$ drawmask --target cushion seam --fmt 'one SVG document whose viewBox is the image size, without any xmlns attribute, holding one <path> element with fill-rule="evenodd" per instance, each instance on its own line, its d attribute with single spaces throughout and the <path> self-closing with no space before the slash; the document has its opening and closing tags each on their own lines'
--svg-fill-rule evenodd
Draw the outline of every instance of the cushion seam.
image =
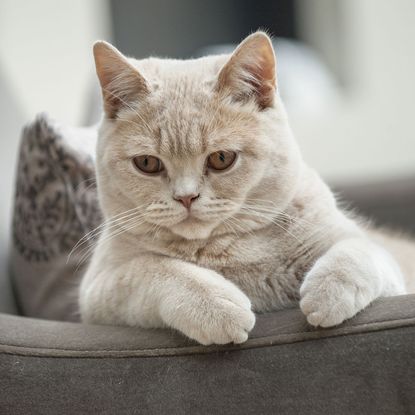
<svg viewBox="0 0 415 415">
<path fill-rule="evenodd" d="M 0 344 L 0 354 L 4 354 L 34 357 L 59 358 L 126 358 L 180 356 L 193 354 L 207 354 L 220 352 L 239 351 L 265 347 L 270 347 L 311 341 L 322 340 L 330 338 L 386 331 L 408 327 L 415 326 L 415 318 L 406 318 L 408 319 L 389 320 L 384 323 L 394 324 L 371 327 L 372 323 L 355 326 L 350 327 L 350 332 L 344 332 L 345 327 L 341 331 L 332 330 L 321 336 L 313 336 L 313 334 L 325 333 L 321 331 L 315 331 L 292 333 L 288 333 L 271 336 L 264 336 L 252 338 L 242 345 L 229 345 L 205 347 L 198 345 L 175 347 L 136 349 L 93 349 L 87 350 L 76 349 L 48 348 L 14 345 Z M 308 337 L 299 337 L 301 336 L 308 335 Z M 55 355 L 47 353 L 56 353 Z"/>
</svg>

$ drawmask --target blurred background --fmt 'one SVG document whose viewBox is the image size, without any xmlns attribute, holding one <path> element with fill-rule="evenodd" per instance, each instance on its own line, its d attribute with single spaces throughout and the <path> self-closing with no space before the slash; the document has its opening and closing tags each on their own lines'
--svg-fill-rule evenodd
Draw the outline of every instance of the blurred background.
<svg viewBox="0 0 415 415">
<path fill-rule="evenodd" d="M 206 1 L 184 0 L 72 0 L 68 1 L 40 0 L 33 2 L 18 0 L 0 0 L 0 191 L 2 196 L 0 224 L 7 224 L 11 200 L 19 134 L 23 125 L 41 111 L 47 111 L 51 117 L 72 125 L 89 125 L 99 120 L 99 93 L 95 77 L 91 48 L 95 39 L 111 40 L 122 52 L 139 58 L 154 55 L 184 58 L 227 50 L 257 28 L 267 29 L 274 36 L 277 54 L 280 92 L 286 104 L 290 119 L 306 160 L 331 182 L 355 182 L 409 176 L 415 172 L 415 2 L 411 0 L 212 0 Z"/>
</svg>

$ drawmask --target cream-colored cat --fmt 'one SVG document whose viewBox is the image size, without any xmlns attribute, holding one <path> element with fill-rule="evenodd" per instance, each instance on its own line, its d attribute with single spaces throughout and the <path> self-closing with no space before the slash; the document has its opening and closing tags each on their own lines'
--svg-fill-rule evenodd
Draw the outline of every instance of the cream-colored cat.
<svg viewBox="0 0 415 415">
<path fill-rule="evenodd" d="M 405 293 L 406 289 L 399 267 L 390 254 L 371 240 L 364 228 L 340 211 L 331 192 L 315 172 L 303 162 L 289 127 L 286 114 L 276 89 L 275 58 L 271 42 L 265 33 L 257 32 L 243 41 L 231 56 L 213 56 L 191 60 L 150 59 L 141 60 L 127 59 L 108 43 L 98 41 L 94 47 L 97 72 L 103 91 L 105 114 L 100 131 L 97 149 L 97 172 L 100 203 L 106 219 L 90 264 L 80 288 L 80 308 L 83 321 L 147 327 L 172 327 L 203 344 L 244 343 L 255 322 L 253 311 L 260 312 L 279 309 L 299 303 L 310 324 L 324 327 L 336 325 L 353 316 L 376 298 Z"/>
</svg>

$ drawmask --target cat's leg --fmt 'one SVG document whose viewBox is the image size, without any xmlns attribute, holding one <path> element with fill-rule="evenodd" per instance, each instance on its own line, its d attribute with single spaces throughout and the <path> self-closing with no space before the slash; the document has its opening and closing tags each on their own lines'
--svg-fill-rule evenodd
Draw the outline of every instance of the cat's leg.
<svg viewBox="0 0 415 415">
<path fill-rule="evenodd" d="M 172 327 L 203 344 L 241 343 L 247 340 L 249 331 L 254 327 L 255 319 L 249 298 L 235 285 L 216 272 L 179 260 L 160 256 L 146 255 L 114 269 L 102 268 L 96 265 L 89 269 L 82 282 L 80 290 L 80 308 L 82 320 L 88 322 L 110 324 L 122 324 L 145 327 Z"/>
<path fill-rule="evenodd" d="M 309 323 L 315 326 L 329 327 L 339 324 L 345 320 L 352 317 L 379 296 L 391 296 L 405 293 L 405 289 L 402 276 L 398 266 L 394 260 L 386 251 L 364 238 L 357 238 L 340 241 L 330 248 L 314 265 L 305 277 L 304 281 L 300 289 L 300 306 Z"/>
</svg>

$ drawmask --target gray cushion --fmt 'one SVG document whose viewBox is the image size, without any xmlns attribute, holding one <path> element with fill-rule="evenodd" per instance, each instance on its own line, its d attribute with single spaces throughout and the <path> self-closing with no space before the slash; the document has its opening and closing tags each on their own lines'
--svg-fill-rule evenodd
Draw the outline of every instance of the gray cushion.
<svg viewBox="0 0 415 415">
<path fill-rule="evenodd" d="M 45 114 L 41 114 L 36 120 L 25 128 L 22 134 L 17 173 L 13 223 L 13 234 L 11 258 L 11 270 L 18 302 L 22 313 L 27 316 L 68 320 L 78 320 L 77 305 L 77 289 L 80 276 L 83 271 L 82 257 L 89 245 L 89 241 L 69 257 L 69 253 L 78 241 L 101 221 L 96 192 L 93 156 L 96 137 L 96 128 L 71 128 L 65 127 L 49 119 Z"/>
<path fill-rule="evenodd" d="M 4 315 L 0 316 L 0 413 L 81 414 L 85 413 L 130 414 L 213 413 L 242 414 L 390 414 L 415 413 L 415 384 L 412 379 L 415 371 L 415 294 L 379 300 L 352 320 L 332 329 L 314 329 L 308 326 L 300 310 L 294 309 L 261 315 L 247 343 L 236 346 L 204 347 L 195 344 L 176 333 L 165 330 L 146 330 L 130 328 L 52 322 Z"/>
</svg>

